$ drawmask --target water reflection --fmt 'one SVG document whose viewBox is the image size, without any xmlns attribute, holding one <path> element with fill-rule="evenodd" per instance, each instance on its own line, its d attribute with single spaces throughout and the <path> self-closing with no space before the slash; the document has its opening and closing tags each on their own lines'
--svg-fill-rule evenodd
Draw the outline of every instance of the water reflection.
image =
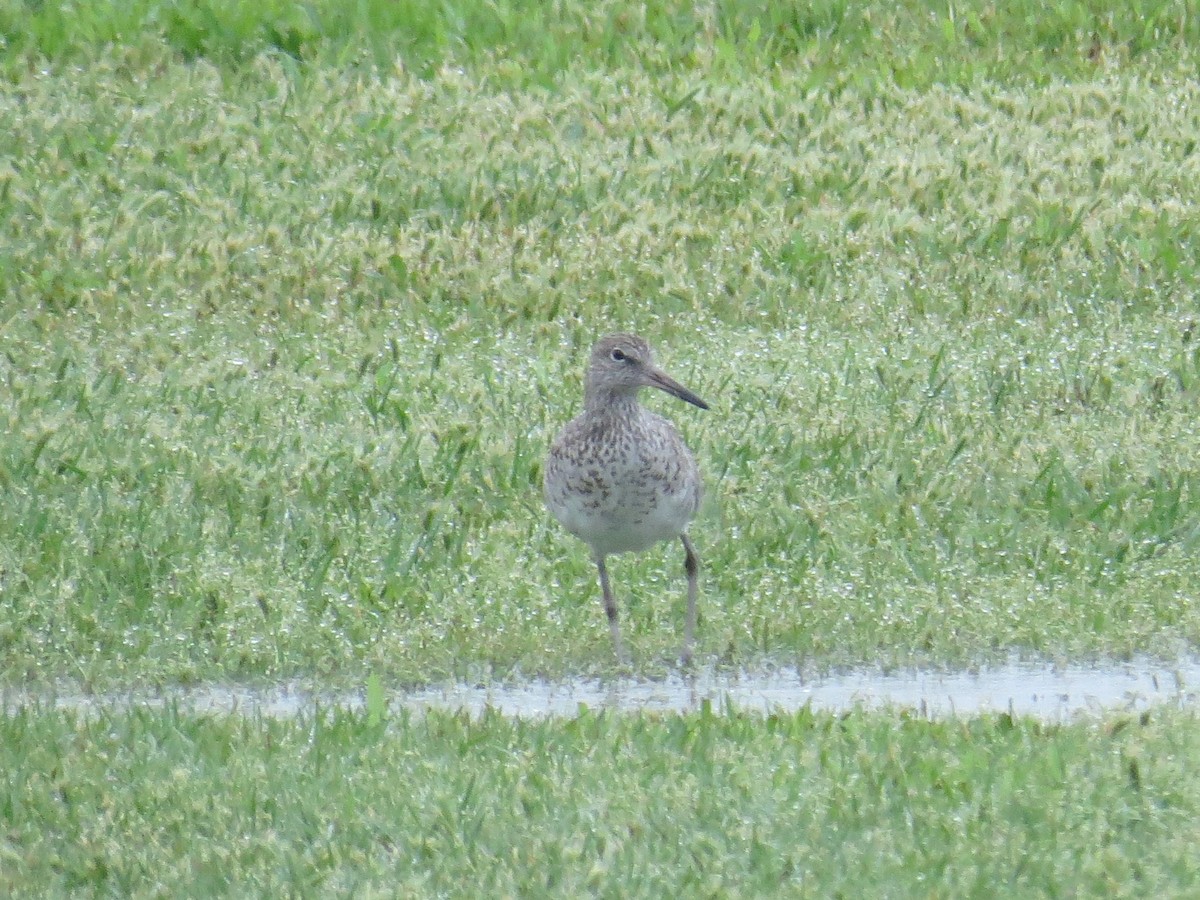
<svg viewBox="0 0 1200 900">
<path fill-rule="evenodd" d="M 741 710 L 792 711 L 808 705 L 814 710 L 840 712 L 860 707 L 905 709 L 926 717 L 967 716 L 982 712 L 1007 712 L 1048 721 L 1064 721 L 1080 715 L 1143 710 L 1163 702 L 1179 707 L 1196 705 L 1200 680 L 1200 659 L 1170 663 L 1141 659 L 1119 664 L 1053 666 L 1016 662 L 968 671 L 909 670 L 891 673 L 856 671 L 814 677 L 794 670 L 725 672 L 704 670 L 691 677 L 673 675 L 661 680 L 619 679 L 484 685 L 458 684 L 387 694 L 388 708 L 420 712 L 431 709 L 461 710 L 477 716 L 489 708 L 507 715 L 535 718 L 573 716 L 581 707 L 619 711 L 681 712 L 698 709 L 706 701 L 717 711 L 729 705 Z M 265 687 L 202 685 L 150 693 L 139 692 L 96 696 L 66 693 L 55 695 L 8 691 L 3 696 L 6 713 L 28 706 L 65 708 L 86 712 L 133 706 L 161 707 L 172 703 L 196 713 L 239 713 L 272 717 L 294 716 L 321 707 L 363 708 L 362 692 L 331 693 L 295 682 Z"/>
</svg>

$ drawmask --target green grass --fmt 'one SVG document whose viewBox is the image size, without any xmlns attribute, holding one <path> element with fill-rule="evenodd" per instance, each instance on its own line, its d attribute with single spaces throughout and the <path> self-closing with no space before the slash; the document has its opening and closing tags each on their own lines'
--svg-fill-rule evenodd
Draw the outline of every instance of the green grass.
<svg viewBox="0 0 1200 900">
<path fill-rule="evenodd" d="M 1194 54 L 1200 27 L 1186 0 L 1143 0 L 1117 5 L 1090 0 L 1086 2 L 944 3 L 915 0 L 883 5 L 865 0 L 825 0 L 804 5 L 768 0 L 720 0 L 706 3 L 658 2 L 634 5 L 617 0 L 588 4 L 548 4 L 518 0 L 477 3 L 466 0 L 439 0 L 287 3 L 276 0 L 249 5 L 228 0 L 134 0 L 124 3 L 102 0 L 73 4 L 8 0 L 0 5 L 0 34 L 10 55 L 68 61 L 93 59 L 114 44 L 140 54 L 159 43 L 187 59 L 207 58 L 238 67 L 265 51 L 312 63 L 390 71 L 397 66 L 422 77 L 436 76 L 448 65 L 482 69 L 490 79 L 547 85 L 575 67 L 715 75 L 733 79 L 778 68 L 803 68 L 811 86 L 894 79 L 901 87 L 927 87 L 936 83 L 971 84 L 981 79 L 1087 77 L 1109 62 L 1140 63 Z"/>
<path fill-rule="evenodd" d="M 710 496 L 693 532 L 705 566 L 697 658 L 712 666 L 974 664 L 1015 654 L 1060 658 L 1186 653 L 1199 639 L 1200 464 L 1195 409 L 1200 390 L 1197 27 L 1187 3 L 815 4 L 408 4 L 148 3 L 0 4 L 0 684 L 78 688 L 284 678 L 348 685 L 611 673 L 614 660 L 587 552 L 549 520 L 540 503 L 541 458 L 554 432 L 578 410 L 587 345 L 618 327 L 647 334 L 667 369 L 714 404 L 710 413 L 647 397 L 680 424 L 706 470 Z M 1056 728 L 992 717 L 929 725 L 892 714 L 596 716 L 546 723 L 328 716 L 288 723 L 138 711 L 85 720 L 36 709 L 0 722 L 8 779 L 0 814 L 0 880 L 13 894 L 454 892 L 463 883 L 494 893 L 733 894 L 977 894 L 1188 895 L 1195 879 L 1194 721 L 1189 713 Z M 668 548 L 613 565 L 637 673 L 660 674 L 679 650 L 684 599 L 681 559 Z"/>
<path fill-rule="evenodd" d="M 578 409 L 582 356 L 597 334 L 619 327 L 646 332 L 670 370 L 716 404 L 708 415 L 650 397 L 680 422 L 707 470 L 711 498 L 695 530 L 705 565 L 700 657 L 730 663 L 970 662 L 1009 650 L 1055 656 L 1174 652 L 1200 635 L 1194 602 L 1198 530 L 1195 406 L 1200 368 L 1195 322 L 1197 90 L 1190 75 L 1169 66 L 1113 67 L 1086 79 L 909 89 L 850 78 L 835 91 L 814 89 L 803 71 L 747 74 L 740 80 L 574 67 L 552 91 L 491 86 L 489 65 L 422 80 L 313 65 L 298 69 L 270 53 L 228 69 L 159 49 L 137 68 L 115 50 L 71 73 L 30 69 L 6 92 L 0 122 L 15 151 L 0 188 L 5 424 L 0 441 L 1 677 L 90 683 L 376 672 L 401 681 L 608 669 L 611 653 L 587 553 L 548 521 L 539 497 L 541 455 L 552 434 Z M 676 652 L 682 618 L 680 561 L 670 551 L 616 563 L 635 654 L 653 671 Z"/>
<path fill-rule="evenodd" d="M 88 719 L 42 710 L 0 720 L 5 830 L 0 837 L 0 885 L 9 895 L 91 893 L 126 896 L 312 895 L 331 896 L 839 896 L 1187 896 L 1200 878 L 1196 857 L 1200 748 L 1194 715 L 1162 711 L 1105 725 L 1044 726 L 1000 716 L 939 723 L 882 713 L 762 715 L 704 709 L 686 716 L 613 716 L 584 711 L 562 722 L 522 722 L 491 714 L 477 721 L 445 713 L 391 719 L 333 711 L 288 721 L 196 716 L 172 710 L 103 713 Z"/>
</svg>

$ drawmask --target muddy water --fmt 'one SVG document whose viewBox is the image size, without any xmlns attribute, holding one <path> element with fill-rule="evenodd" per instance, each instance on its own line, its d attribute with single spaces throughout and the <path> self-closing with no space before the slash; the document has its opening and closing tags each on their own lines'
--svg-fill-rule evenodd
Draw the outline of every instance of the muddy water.
<svg viewBox="0 0 1200 900">
<path fill-rule="evenodd" d="M 1048 721 L 1064 721 L 1078 716 L 1144 710 L 1158 704 L 1195 708 L 1200 700 L 1200 660 L 1190 659 L 1172 663 L 1139 658 L 1128 663 L 1056 666 L 1016 662 L 964 672 L 923 670 L 893 672 L 857 671 L 814 677 L 790 669 L 761 672 L 701 671 L 691 678 L 676 675 L 660 680 L 620 679 L 485 685 L 455 685 L 389 693 L 388 708 L 420 712 L 431 709 L 461 710 L 477 716 L 489 708 L 507 715 L 535 718 L 575 716 L 581 706 L 618 711 L 686 712 L 709 702 L 717 711 L 729 704 L 740 710 L 791 711 L 807 706 L 816 711 L 845 711 L 860 707 L 906 709 L 927 717 L 968 716 L 983 712 L 1009 712 Z M 196 686 L 158 692 L 103 695 L 4 693 L 3 708 L 9 714 L 22 707 L 67 708 L 87 713 L 132 706 L 160 707 L 173 703 L 186 710 L 203 713 L 238 713 L 276 717 L 296 716 L 320 707 L 362 708 L 362 692 L 332 693 L 293 683 L 257 688 L 223 685 Z"/>
</svg>

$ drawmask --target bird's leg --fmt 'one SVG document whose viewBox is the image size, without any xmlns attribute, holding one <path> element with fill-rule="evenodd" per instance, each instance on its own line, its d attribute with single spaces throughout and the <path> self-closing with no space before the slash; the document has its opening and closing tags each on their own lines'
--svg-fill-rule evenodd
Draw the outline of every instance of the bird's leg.
<svg viewBox="0 0 1200 900">
<path fill-rule="evenodd" d="M 681 657 L 682 663 L 688 667 L 692 661 L 692 652 L 696 619 L 699 561 L 698 556 L 687 534 L 683 533 L 681 538 L 685 551 L 685 569 L 688 580 L 688 601 L 685 625 L 685 634 L 683 651 Z"/>
<path fill-rule="evenodd" d="M 596 556 L 596 563 L 599 573 L 605 611 L 609 624 L 615 649 L 619 662 L 624 663 L 628 661 L 622 643 L 618 621 L 618 608 L 611 587 L 608 575 L 604 556 Z"/>
</svg>

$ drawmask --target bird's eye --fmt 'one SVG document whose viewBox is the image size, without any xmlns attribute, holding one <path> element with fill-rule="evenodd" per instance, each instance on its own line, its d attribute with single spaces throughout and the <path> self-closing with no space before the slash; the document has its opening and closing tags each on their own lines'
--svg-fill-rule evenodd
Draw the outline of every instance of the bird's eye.
<svg viewBox="0 0 1200 900">
<path fill-rule="evenodd" d="M 618 362 L 626 361 L 627 357 L 626 355 L 621 349 L 613 349 L 610 354 L 611 359 Z"/>
</svg>

